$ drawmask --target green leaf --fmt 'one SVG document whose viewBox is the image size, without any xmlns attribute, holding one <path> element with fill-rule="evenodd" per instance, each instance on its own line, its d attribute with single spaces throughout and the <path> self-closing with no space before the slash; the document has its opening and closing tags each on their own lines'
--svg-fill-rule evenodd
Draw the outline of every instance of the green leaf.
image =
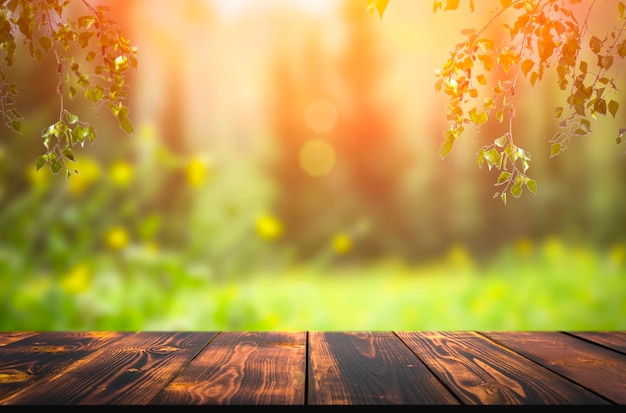
<svg viewBox="0 0 626 413">
<path fill-rule="evenodd" d="M 537 187 L 536 181 L 532 179 L 528 179 L 526 183 L 526 185 L 531 192 L 536 195 L 536 191 Z"/>
<path fill-rule="evenodd" d="M 484 123 L 488 120 L 488 116 L 486 112 L 484 112 L 478 113 L 476 109 L 477 108 L 473 108 L 469 111 L 470 119 L 471 121 L 478 126 L 479 126 Z"/>
<path fill-rule="evenodd" d="M 56 175 L 57 174 L 61 171 L 62 167 L 62 166 L 57 160 L 53 161 L 51 165 L 51 169 L 52 173 Z"/>
<path fill-rule="evenodd" d="M 516 183 L 512 186 L 510 191 L 512 195 L 516 198 L 518 198 L 521 196 L 522 192 L 522 187 Z"/>
<path fill-rule="evenodd" d="M 5 124 L 15 132 L 21 135 L 22 133 L 22 123 L 18 120 L 12 120 L 8 122 Z"/>
<path fill-rule="evenodd" d="M 46 158 L 45 160 L 44 156 L 38 156 L 36 160 L 36 170 L 38 170 L 42 168 L 45 164 L 46 162 Z"/>
<path fill-rule="evenodd" d="M 502 160 L 502 157 L 500 153 L 494 148 L 493 148 L 484 153 L 484 157 L 487 162 L 488 165 L 488 169 L 491 170 L 493 166 L 500 168 L 500 164 Z"/>
<path fill-rule="evenodd" d="M 68 124 L 72 125 L 78 122 L 78 116 L 75 115 L 69 112 L 66 112 L 66 116 Z"/>
<path fill-rule="evenodd" d="M 484 148 L 481 148 L 478 153 L 476 159 L 477 162 L 480 169 L 481 168 L 482 170 L 482 166 L 484 162 L 484 156 L 485 152 Z"/>
<path fill-rule="evenodd" d="M 73 152 L 72 149 L 68 148 L 64 148 L 62 151 L 62 154 L 65 158 L 75 162 L 76 160 Z"/>
<path fill-rule="evenodd" d="M 550 158 L 552 158 L 560 154 L 563 150 L 563 148 L 561 144 L 559 143 L 553 143 L 551 146 L 551 154 Z"/>
<path fill-rule="evenodd" d="M 504 147 L 505 143 L 506 144 L 508 137 L 508 133 L 505 134 L 498 138 L 494 141 L 494 144 L 499 147 Z"/>
<path fill-rule="evenodd" d="M 102 97 L 103 92 L 103 88 L 99 85 L 92 89 L 86 89 L 84 93 L 85 98 L 91 101 L 92 102 L 97 103 Z"/>
<path fill-rule="evenodd" d="M 495 185 L 500 185 L 506 182 L 510 179 L 511 175 L 511 173 L 507 171 L 504 171 L 500 173 L 498 178 L 497 180 L 497 184 Z"/>
</svg>

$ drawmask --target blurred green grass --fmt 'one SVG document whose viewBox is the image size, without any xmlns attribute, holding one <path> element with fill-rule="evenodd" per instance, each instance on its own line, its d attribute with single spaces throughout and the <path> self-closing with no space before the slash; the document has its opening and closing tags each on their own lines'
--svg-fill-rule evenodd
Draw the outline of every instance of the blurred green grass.
<svg viewBox="0 0 626 413">
<path fill-rule="evenodd" d="M 141 155 L 128 160 L 116 153 L 110 161 L 83 156 L 76 166 L 81 172 L 66 182 L 42 170 L 35 173 L 33 165 L 16 165 L 5 173 L 4 182 L 23 173 L 27 184 L 3 198 L 7 202 L 0 212 L 0 330 L 492 330 L 626 330 L 626 243 L 619 241 L 600 244 L 584 238 L 568 238 L 558 233 L 552 236 L 529 238 L 512 236 L 476 257 L 470 245 L 451 242 L 442 253 L 409 263 L 396 256 L 370 260 L 361 248 L 359 235 L 334 224 L 319 255 L 307 260 L 294 257 L 295 245 L 280 239 L 289 229 L 271 207 L 275 191 L 269 178 L 260 172 L 256 164 L 237 153 L 215 153 L 219 162 L 197 156 L 163 160 L 167 153 L 144 131 L 137 138 L 135 150 Z M 177 202 L 168 211 L 155 202 L 166 175 L 182 172 L 183 185 L 179 187 Z M 619 232 L 612 214 L 602 218 Z"/>
<path fill-rule="evenodd" d="M 622 330 L 626 328 L 626 304 L 623 282 L 626 271 L 626 245 L 616 245 L 605 252 L 578 245 L 568 245 L 554 237 L 538 243 L 522 240 L 502 248 L 487 262 L 477 263 L 462 246 L 453 247 L 445 257 L 422 266 L 408 265 L 398 261 L 382 261 L 376 264 L 338 267 L 290 266 L 277 273 L 264 271 L 221 282 L 213 280 L 200 268 L 188 265 L 180 256 L 154 253 L 147 250 L 127 250 L 120 262 L 103 255 L 78 265 L 57 279 L 49 274 L 26 275 L 11 271 L 10 258 L 5 251 L 0 256 L 0 264 L 5 280 L 0 295 L 3 316 L 0 320 L 1 330 L 363 330 Z"/>
</svg>

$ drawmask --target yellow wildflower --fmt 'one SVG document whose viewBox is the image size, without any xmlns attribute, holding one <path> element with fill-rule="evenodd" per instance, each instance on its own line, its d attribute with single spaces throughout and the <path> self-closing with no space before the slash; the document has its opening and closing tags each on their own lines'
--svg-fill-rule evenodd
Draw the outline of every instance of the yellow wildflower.
<svg viewBox="0 0 626 413">
<path fill-rule="evenodd" d="M 110 229 L 106 234 L 105 240 L 108 247 L 114 250 L 120 250 L 124 248 L 129 242 L 129 235 L 126 229 L 120 226 L 115 226 Z"/>
<path fill-rule="evenodd" d="M 334 251 L 340 254 L 344 254 L 349 252 L 352 248 L 352 239 L 348 235 L 343 233 L 339 233 L 334 236 L 332 240 L 332 247 Z"/>
<path fill-rule="evenodd" d="M 37 171 L 36 166 L 33 162 L 27 169 L 26 173 L 29 181 L 33 187 L 43 187 L 48 184 L 52 175 L 48 165 L 46 165 L 42 168 Z"/>
<path fill-rule="evenodd" d="M 132 181 L 133 175 L 133 169 L 132 165 L 125 161 L 115 161 L 110 167 L 109 171 L 110 177 L 113 182 L 116 186 L 125 187 Z"/>
<path fill-rule="evenodd" d="M 68 182 L 68 187 L 71 193 L 77 195 L 82 193 L 85 189 L 99 178 L 100 174 L 100 167 L 95 160 L 88 158 L 83 158 L 72 168 L 77 170 L 79 172 L 72 174 Z"/>
<path fill-rule="evenodd" d="M 256 225 L 257 231 L 259 235 L 263 238 L 270 240 L 279 238 L 283 232 L 283 225 L 276 217 L 265 215 L 258 219 Z"/>
<path fill-rule="evenodd" d="M 88 289 L 90 284 L 90 274 L 88 269 L 86 265 L 81 262 L 68 272 L 61 280 L 61 286 L 67 293 L 74 294 L 82 292 Z"/>
<path fill-rule="evenodd" d="M 204 158 L 199 156 L 195 156 L 189 160 L 186 166 L 186 179 L 190 186 L 194 187 L 198 187 L 203 184 L 206 180 L 208 176 L 209 170 L 209 165 L 208 161 Z"/>
</svg>

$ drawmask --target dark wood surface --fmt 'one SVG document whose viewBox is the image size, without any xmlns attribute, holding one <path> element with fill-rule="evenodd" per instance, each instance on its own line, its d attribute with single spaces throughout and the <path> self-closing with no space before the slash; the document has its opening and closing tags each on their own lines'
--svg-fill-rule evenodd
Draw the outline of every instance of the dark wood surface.
<svg viewBox="0 0 626 413">
<path fill-rule="evenodd" d="M 0 405 L 159 405 L 239 404 L 256 405 L 341 405 L 349 404 L 454 405 L 626 405 L 626 332 L 475 332 L 471 331 L 417 332 L 338 332 L 192 332 L 97 332 L 77 331 L 73 332 L 0 332 Z"/>
</svg>

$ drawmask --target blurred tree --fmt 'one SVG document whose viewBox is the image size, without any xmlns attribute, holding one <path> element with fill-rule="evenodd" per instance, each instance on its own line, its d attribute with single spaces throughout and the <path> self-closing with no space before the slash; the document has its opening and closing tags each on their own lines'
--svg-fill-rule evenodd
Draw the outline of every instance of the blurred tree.
<svg viewBox="0 0 626 413">
<path fill-rule="evenodd" d="M 15 64 L 18 47 L 26 49 L 31 57 L 42 65 L 47 56 L 53 55 L 56 63 L 56 69 L 51 75 L 56 78 L 56 91 L 59 101 L 58 119 L 42 130 L 41 135 L 46 151 L 36 159 L 37 170 L 48 164 L 55 175 L 64 170 L 68 179 L 74 171 L 69 162 L 76 161 L 72 147 L 95 141 L 95 131 L 91 124 L 80 119 L 78 115 L 68 110 L 65 99 L 73 100 L 79 93 L 96 108 L 105 105 L 117 119 L 121 128 L 130 135 L 134 132 L 126 100 L 126 77 L 128 68 L 136 68 L 136 49 L 124 35 L 115 21 L 107 17 L 108 7 L 100 5 L 94 6 L 85 0 L 80 1 L 87 13 L 74 16 L 78 11 L 71 0 L 4 0 L 0 6 L 0 54 L 5 59 L 0 69 L 0 113 L 8 128 L 19 134 L 23 132 L 23 117 L 17 108 L 16 101 L 20 94 L 18 85 L 6 76 L 7 69 Z M 37 85 L 46 84 L 37 79 Z"/>
<path fill-rule="evenodd" d="M 530 160 L 530 153 L 517 144 L 518 140 L 513 133 L 513 122 L 517 115 L 515 101 L 518 80 L 525 77 L 533 87 L 544 79 L 550 70 L 554 70 L 559 89 L 564 92 L 565 104 L 555 106 L 554 119 L 558 121 L 558 128 L 550 139 L 551 157 L 555 157 L 565 150 L 573 136 L 584 136 L 591 133 L 591 119 L 596 119 L 598 115 L 610 115 L 615 118 L 619 108 L 619 99 L 613 97 L 618 90 L 619 60 L 626 58 L 626 5 L 621 1 L 583 3 L 579 0 L 500 0 L 496 2 L 480 2 L 480 6 L 494 7 L 489 20 L 479 28 L 465 28 L 460 32 L 467 38 L 452 48 L 449 58 L 437 73 L 436 89 L 448 95 L 448 120 L 451 126 L 445 132 L 439 153 L 441 158 L 446 157 L 454 147 L 455 142 L 469 126 L 476 132 L 494 116 L 497 123 L 508 125 L 504 132 L 479 150 L 476 159 L 480 167 L 486 164 L 489 170 L 495 169 L 499 171 L 495 185 L 502 188 L 493 194 L 506 204 L 508 192 L 517 199 L 525 188 L 536 194 L 536 182 L 527 176 Z M 440 10 L 458 10 L 460 0 L 433 0 L 434 13 Z M 367 0 L 367 9 L 372 13 L 377 12 L 382 17 L 389 0 Z M 602 28 L 591 28 L 592 12 L 602 13 L 604 19 Z M 620 128 L 615 141 L 620 144 L 626 132 L 626 128 Z M 470 11 L 474 11 L 475 1 L 468 0 Z M 608 18 L 616 18 L 616 24 L 607 24 Z M 501 35 L 493 34 L 497 27 L 503 31 Z"/>
<path fill-rule="evenodd" d="M 276 209 L 286 228 L 283 240 L 297 246 L 304 257 L 333 249 L 337 254 L 346 253 L 346 236 L 356 237 L 350 251 L 371 257 L 392 252 L 400 253 L 409 246 L 410 226 L 406 223 L 411 219 L 399 196 L 400 178 L 411 162 L 409 151 L 402 147 L 393 126 L 392 110 L 381 104 L 378 82 L 384 74 L 384 62 L 375 31 L 359 4 L 349 0 L 342 5 L 342 16 L 346 23 L 346 40 L 336 58 L 323 50 L 319 32 L 311 31 L 306 43 L 299 45 L 296 55 L 285 47 L 276 61 L 275 70 L 274 112 L 278 145 L 278 157 L 272 166 L 272 173 L 281 193 L 276 202 Z M 337 238 L 343 244 L 338 249 Z"/>
</svg>

